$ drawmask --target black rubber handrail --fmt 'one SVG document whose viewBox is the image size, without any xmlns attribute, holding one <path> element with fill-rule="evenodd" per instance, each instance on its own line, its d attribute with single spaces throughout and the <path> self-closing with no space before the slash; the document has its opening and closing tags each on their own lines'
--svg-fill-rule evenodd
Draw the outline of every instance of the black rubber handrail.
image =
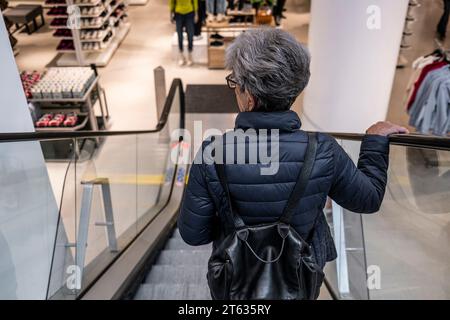
<svg viewBox="0 0 450 320">
<path fill-rule="evenodd" d="M 389 140 L 390 144 L 411 147 L 424 148 L 431 149 L 450 150 L 450 138 L 448 137 L 435 136 L 419 134 L 394 134 L 389 136 Z M 328 133 L 336 139 L 349 140 L 357 141 L 361 141 L 365 135 L 364 134 L 348 133 Z"/>
<path fill-rule="evenodd" d="M 31 132 L 9 133 L 0 133 L 0 143 L 9 142 L 34 141 L 59 140 L 63 139 L 90 138 L 110 136 L 131 135 L 136 135 L 160 132 L 167 123 L 172 103 L 175 97 L 176 90 L 178 89 L 180 101 L 180 113 L 184 114 L 185 106 L 183 85 L 181 79 L 175 78 L 172 82 L 161 116 L 155 129 L 145 130 L 111 131 L 106 130 L 94 131 L 58 132 Z M 389 140 L 391 144 L 410 147 L 433 149 L 450 150 L 450 138 L 444 137 L 416 134 L 397 134 L 389 136 Z M 354 133 L 335 133 L 331 132 L 330 135 L 337 139 L 361 141 L 365 135 Z M 182 116 L 183 125 L 184 128 L 184 117 Z"/>
</svg>

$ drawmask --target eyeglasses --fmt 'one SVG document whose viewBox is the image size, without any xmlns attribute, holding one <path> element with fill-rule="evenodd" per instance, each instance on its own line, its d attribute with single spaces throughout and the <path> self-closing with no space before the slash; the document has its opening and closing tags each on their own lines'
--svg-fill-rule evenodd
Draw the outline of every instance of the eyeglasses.
<svg viewBox="0 0 450 320">
<path fill-rule="evenodd" d="M 230 89 L 235 89 L 237 85 L 237 82 L 234 80 L 233 75 L 234 74 L 232 74 L 228 75 L 225 79 L 227 80 L 227 84 Z"/>
</svg>

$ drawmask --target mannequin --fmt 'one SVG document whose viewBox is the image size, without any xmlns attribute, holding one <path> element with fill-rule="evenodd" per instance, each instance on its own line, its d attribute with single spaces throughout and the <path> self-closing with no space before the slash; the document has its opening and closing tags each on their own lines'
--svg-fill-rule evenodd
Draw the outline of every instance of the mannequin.
<svg viewBox="0 0 450 320">
<path fill-rule="evenodd" d="M 170 3 L 171 21 L 175 22 L 178 39 L 179 52 L 178 63 L 180 67 L 186 64 L 189 66 L 193 65 L 192 53 L 193 49 L 193 40 L 195 28 L 195 22 L 198 21 L 198 16 L 197 12 L 198 8 L 198 0 L 171 0 Z M 188 53 L 187 60 L 184 55 L 183 40 L 183 31 L 185 28 L 188 38 Z"/>
<path fill-rule="evenodd" d="M 211 22 L 215 21 L 220 22 L 224 20 L 225 18 L 226 9 L 227 5 L 226 0 L 206 0 L 207 10 L 207 22 Z"/>
</svg>

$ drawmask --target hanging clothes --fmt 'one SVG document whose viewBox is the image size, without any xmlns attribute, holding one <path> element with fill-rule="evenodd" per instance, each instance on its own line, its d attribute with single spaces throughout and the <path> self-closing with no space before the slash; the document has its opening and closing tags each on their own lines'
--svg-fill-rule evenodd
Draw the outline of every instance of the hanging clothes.
<svg viewBox="0 0 450 320">
<path fill-rule="evenodd" d="M 424 69 L 420 77 L 416 82 L 418 86 L 408 111 L 410 118 L 409 124 L 413 126 L 420 132 L 426 134 L 432 133 L 436 135 L 447 135 L 450 130 L 450 65 L 444 61 L 441 63 L 429 64 L 427 70 Z"/>
<path fill-rule="evenodd" d="M 431 71 L 438 69 L 449 64 L 445 61 L 434 61 L 427 65 L 425 65 L 421 71 L 419 76 L 415 82 L 411 91 L 411 94 L 409 98 L 407 106 L 407 110 L 409 110 L 415 99 L 418 90 L 427 74 Z"/>
</svg>

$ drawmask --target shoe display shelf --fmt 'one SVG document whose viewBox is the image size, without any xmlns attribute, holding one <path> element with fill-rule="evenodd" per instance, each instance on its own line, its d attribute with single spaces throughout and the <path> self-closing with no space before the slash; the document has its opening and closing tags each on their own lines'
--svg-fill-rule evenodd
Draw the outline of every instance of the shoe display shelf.
<svg viewBox="0 0 450 320">
<path fill-rule="evenodd" d="M 148 0 L 129 0 L 129 5 L 134 5 L 138 6 L 139 5 L 143 6 L 147 4 L 148 2 Z"/>
<path fill-rule="evenodd" d="M 222 21 L 207 21 L 205 28 L 207 38 L 208 66 L 209 69 L 225 69 L 225 53 L 226 49 L 237 36 L 249 29 L 260 27 L 260 25 L 255 23 L 255 17 L 256 11 L 253 9 L 248 11 L 228 10 L 224 20 Z M 276 28 L 274 21 L 269 25 Z"/>
<path fill-rule="evenodd" d="M 60 57 L 56 61 L 57 66 L 87 66 L 93 64 L 97 66 L 106 66 L 117 49 L 128 33 L 130 28 L 130 24 L 127 20 L 127 12 L 128 0 L 46 0 L 46 7 L 50 9 L 47 14 L 54 19 L 50 23 L 50 28 L 55 30 L 53 36 L 61 40 L 56 50 L 61 53 Z M 70 18 L 67 10 L 71 5 L 75 5 L 79 10 L 70 12 Z"/>
</svg>

